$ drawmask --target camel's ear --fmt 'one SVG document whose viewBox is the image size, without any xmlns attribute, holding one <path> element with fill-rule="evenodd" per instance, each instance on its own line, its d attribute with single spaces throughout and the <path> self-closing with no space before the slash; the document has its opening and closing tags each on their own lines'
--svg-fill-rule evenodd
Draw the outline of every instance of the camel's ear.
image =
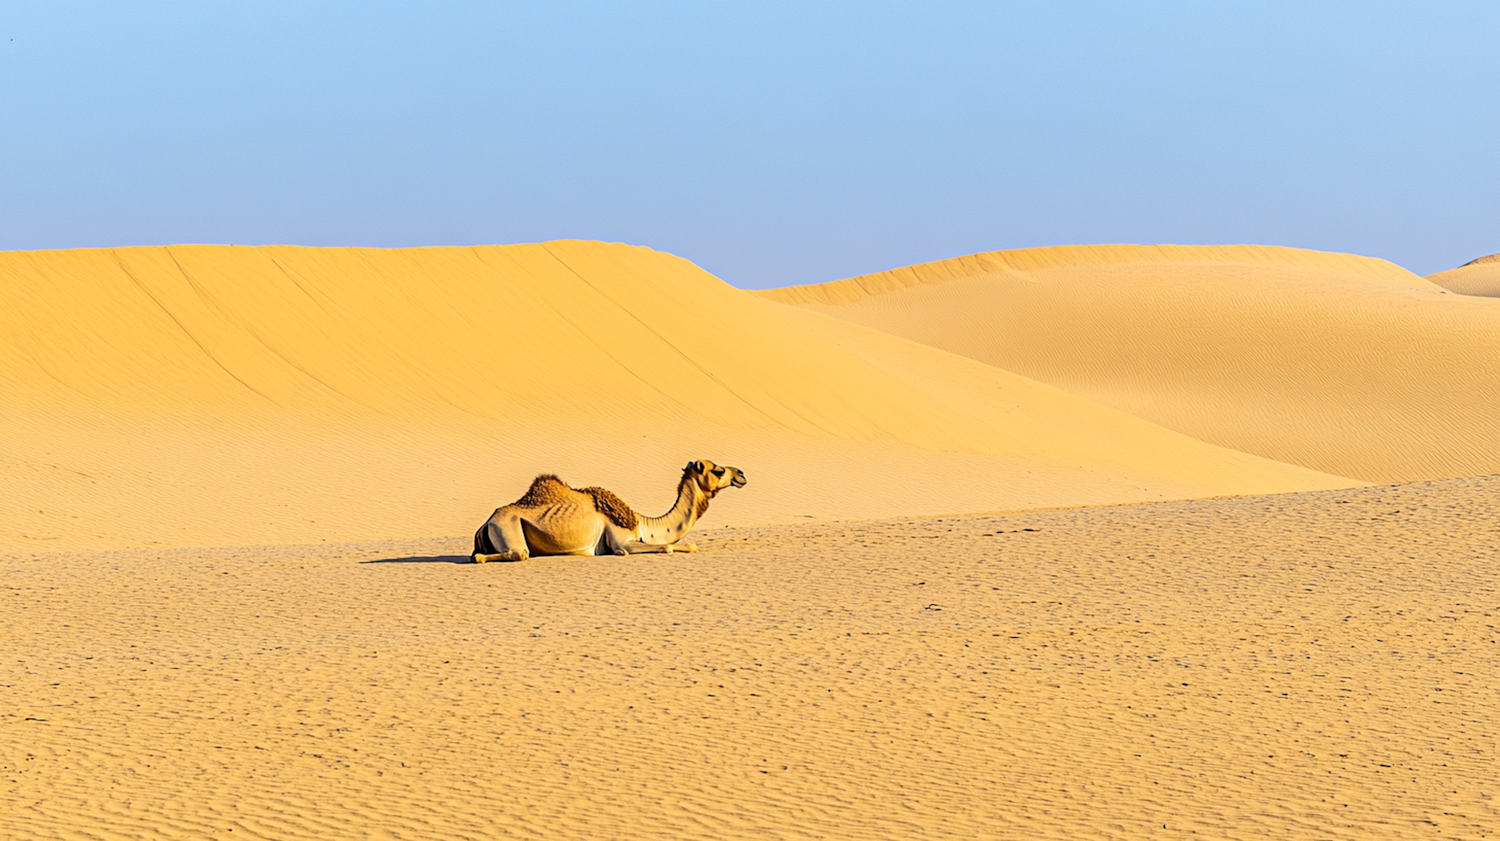
<svg viewBox="0 0 1500 841">
<path fill-rule="evenodd" d="M 691 466 L 696 472 L 701 473 L 705 472 L 705 464 L 701 461 L 695 461 Z"/>
</svg>

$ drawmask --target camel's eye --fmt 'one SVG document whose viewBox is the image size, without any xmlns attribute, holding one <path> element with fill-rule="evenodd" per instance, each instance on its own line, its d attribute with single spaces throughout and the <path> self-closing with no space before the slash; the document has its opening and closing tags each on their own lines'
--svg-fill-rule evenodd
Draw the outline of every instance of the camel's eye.
<svg viewBox="0 0 1500 841">
<path fill-rule="evenodd" d="M 723 476 L 726 472 L 724 468 L 718 468 L 713 471 L 716 476 Z"/>
</svg>

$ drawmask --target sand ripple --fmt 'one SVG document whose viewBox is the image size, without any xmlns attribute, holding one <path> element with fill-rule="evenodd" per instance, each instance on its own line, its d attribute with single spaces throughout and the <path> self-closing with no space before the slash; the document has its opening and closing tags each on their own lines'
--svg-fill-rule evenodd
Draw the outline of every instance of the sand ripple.
<svg viewBox="0 0 1500 841">
<path fill-rule="evenodd" d="M 1340 838 L 1485 837 L 1500 831 L 1497 766 L 1500 477 L 1355 490 L 995 516 L 710 530 L 698 556 L 536 560 L 514 565 L 461 565 L 462 539 L 334 546 L 11 556 L 0 560 L 0 655 L 7 664 L 0 687 L 0 838 L 891 838 Z"/>
</svg>

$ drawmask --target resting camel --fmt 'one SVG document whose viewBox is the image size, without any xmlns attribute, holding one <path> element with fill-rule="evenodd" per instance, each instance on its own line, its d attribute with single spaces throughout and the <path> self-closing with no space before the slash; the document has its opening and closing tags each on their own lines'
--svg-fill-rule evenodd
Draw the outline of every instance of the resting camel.
<svg viewBox="0 0 1500 841">
<path fill-rule="evenodd" d="M 706 511 L 712 498 L 724 488 L 745 486 L 747 480 L 741 470 L 702 460 L 689 463 L 683 470 L 676 502 L 668 513 L 656 518 L 639 515 L 611 491 L 595 487 L 573 489 L 553 474 L 539 475 L 521 499 L 497 509 L 475 535 L 472 559 L 476 563 L 525 560 L 532 555 L 595 555 L 685 551 L 697 552 L 696 544 L 675 545 Z"/>
</svg>

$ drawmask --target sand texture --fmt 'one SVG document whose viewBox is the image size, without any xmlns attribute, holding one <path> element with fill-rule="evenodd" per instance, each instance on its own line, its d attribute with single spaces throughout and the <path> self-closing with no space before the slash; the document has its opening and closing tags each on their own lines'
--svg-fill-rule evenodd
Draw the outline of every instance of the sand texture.
<svg viewBox="0 0 1500 841">
<path fill-rule="evenodd" d="M 1465 295 L 1488 297 L 1500 297 L 1500 254 L 1479 258 L 1461 267 L 1427 276 L 1428 280 L 1450 291 Z"/>
<path fill-rule="evenodd" d="M 1378 259 L 1273 248 L 1096 247 L 999 252 L 818 286 L 749 294 L 672 255 L 620 244 L 559 242 L 524 246 L 382 250 L 199 246 L 0 254 L 0 841 L 72 839 L 911 838 L 1015 839 L 1488 838 L 1500 835 L 1500 566 L 1500 299 L 1457 293 Z M 699 457 L 742 468 L 750 483 L 719 494 L 692 536 L 701 553 L 468 564 L 472 530 L 543 471 L 613 490 L 646 515 L 668 509 L 682 465 Z"/>
<path fill-rule="evenodd" d="M 556 559 L 479 566 L 461 563 L 468 538 L 345 545 L 123 551 L 6 557 L 0 565 L 0 656 L 7 665 L 0 691 L 0 839 L 893 838 L 1488 838 L 1500 833 L 1496 787 L 1500 700 L 1500 476 L 1338 491 L 1015 514 L 707 529 L 698 555 Z"/>
<path fill-rule="evenodd" d="M 978 360 L 1114 407 L 1204 441 L 1304 467 L 1373 482 L 1395 482 L 1500 472 L 1500 304 L 1434 275 L 1434 283 L 1379 259 L 1272 247 L 1078 246 L 986 253 L 820 285 L 768 290 L 761 297 L 829 314 Z M 1486 272 L 1500 263 L 1482 263 L 1458 271 Z"/>
<path fill-rule="evenodd" d="M 404 538 L 472 532 L 495 507 L 517 498 L 536 473 L 555 472 L 577 485 L 603 485 L 653 516 L 670 507 L 679 469 L 691 458 L 708 458 L 745 469 L 752 484 L 717 504 L 717 524 L 782 522 L 805 517 L 870 517 L 1139 501 L 1352 486 L 1360 481 L 1274 461 L 1197 440 L 1091 400 L 979 362 L 838 319 L 775 304 L 729 286 L 685 260 L 643 248 L 604 243 L 562 242 L 522 246 L 390 250 L 193 246 L 0 253 L 0 482 L 0 549 L 19 552 L 158 546 L 254 545 Z"/>
</svg>

